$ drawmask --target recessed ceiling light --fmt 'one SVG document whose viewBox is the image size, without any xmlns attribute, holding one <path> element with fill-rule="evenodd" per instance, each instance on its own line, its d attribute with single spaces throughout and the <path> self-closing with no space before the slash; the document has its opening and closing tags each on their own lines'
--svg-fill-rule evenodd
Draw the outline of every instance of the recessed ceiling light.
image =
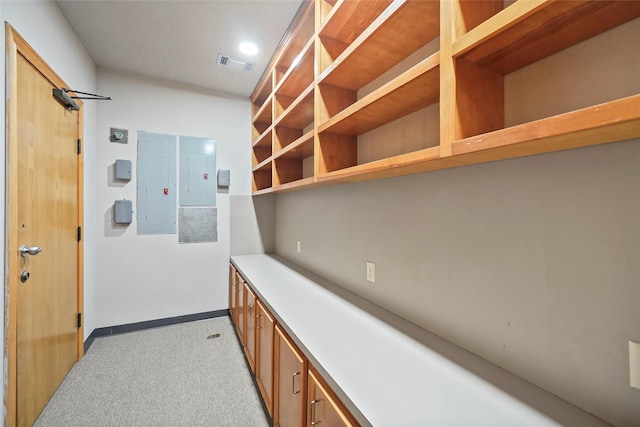
<svg viewBox="0 0 640 427">
<path fill-rule="evenodd" d="M 248 42 L 242 42 L 244 43 L 240 43 L 239 48 L 240 52 L 247 55 L 254 55 L 258 52 L 258 48 L 255 44 Z"/>
</svg>

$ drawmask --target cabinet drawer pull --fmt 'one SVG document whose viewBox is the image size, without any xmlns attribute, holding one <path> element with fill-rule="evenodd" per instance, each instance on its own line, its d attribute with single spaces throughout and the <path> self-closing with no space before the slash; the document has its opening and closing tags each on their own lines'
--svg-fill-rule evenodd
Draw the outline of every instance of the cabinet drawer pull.
<svg viewBox="0 0 640 427">
<path fill-rule="evenodd" d="M 259 318 L 263 316 L 259 314 L 254 317 L 256 319 L 255 328 L 257 329 L 261 329 L 262 327 L 261 325 L 260 327 L 260 322 Z"/>
<path fill-rule="evenodd" d="M 298 394 L 302 391 L 300 390 L 296 391 L 295 388 L 295 380 L 296 376 L 300 375 L 301 373 L 302 372 L 297 372 L 292 375 L 292 394 Z"/>
<path fill-rule="evenodd" d="M 321 400 L 312 400 L 310 403 L 309 409 L 310 425 L 315 425 L 319 424 L 322 420 L 315 420 L 315 405 Z"/>
</svg>

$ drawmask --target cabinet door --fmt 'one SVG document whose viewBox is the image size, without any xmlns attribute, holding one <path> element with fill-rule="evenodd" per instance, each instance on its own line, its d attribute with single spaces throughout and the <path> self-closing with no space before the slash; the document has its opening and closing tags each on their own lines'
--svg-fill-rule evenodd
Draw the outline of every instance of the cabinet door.
<svg viewBox="0 0 640 427">
<path fill-rule="evenodd" d="M 274 423 L 276 427 L 300 427 L 306 425 L 306 382 L 307 362 L 303 355 L 276 324 L 275 331 L 275 358 L 274 363 L 275 369 L 274 382 Z"/>
<path fill-rule="evenodd" d="M 244 339 L 245 333 L 244 328 L 245 318 L 244 314 L 245 310 L 245 300 L 244 283 L 241 277 L 237 275 L 238 279 L 236 287 L 237 289 L 237 316 L 236 329 L 241 342 L 244 344 Z"/>
<path fill-rule="evenodd" d="M 245 330 L 244 345 L 245 351 L 251 370 L 255 373 L 255 360 L 256 336 L 255 323 L 256 309 L 255 304 L 256 300 L 254 294 L 246 283 L 244 284 L 245 290 L 245 309 L 244 313 L 245 317 Z"/>
<path fill-rule="evenodd" d="M 273 415 L 273 409 L 272 405 L 273 399 L 273 358 L 274 348 L 273 344 L 274 334 L 274 319 L 265 308 L 260 301 L 257 301 L 256 331 L 257 337 L 256 341 L 257 345 L 256 352 L 256 379 L 264 401 L 270 415 Z"/>
<path fill-rule="evenodd" d="M 336 396 L 316 372 L 309 369 L 308 376 L 308 392 L 307 405 L 308 415 L 307 426 L 314 426 L 320 424 L 327 427 L 357 426 L 357 424 L 339 402 Z"/>
<path fill-rule="evenodd" d="M 237 323 L 237 291 L 236 293 L 237 285 L 237 274 L 236 270 L 233 265 L 230 265 L 229 288 L 229 308 L 230 316 L 234 325 Z"/>
</svg>

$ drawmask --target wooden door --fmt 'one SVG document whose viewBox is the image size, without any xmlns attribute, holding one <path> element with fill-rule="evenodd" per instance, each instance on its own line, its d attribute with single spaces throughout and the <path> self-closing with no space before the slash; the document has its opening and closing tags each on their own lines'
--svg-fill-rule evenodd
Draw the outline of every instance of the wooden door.
<svg viewBox="0 0 640 427">
<path fill-rule="evenodd" d="M 81 252 L 78 240 L 78 228 L 81 222 L 81 159 L 78 152 L 80 121 L 79 112 L 66 109 L 52 97 L 52 90 L 59 83 L 46 76 L 53 71 L 8 27 L 8 36 L 24 47 L 10 53 L 11 58 L 9 123 L 10 127 L 9 200 L 9 272 L 10 278 L 9 293 L 15 296 L 15 307 L 10 296 L 9 339 L 9 348 L 15 336 L 15 387 L 12 391 L 12 361 L 9 362 L 8 420 L 12 418 L 10 403 L 14 390 L 16 395 L 16 416 L 18 425 L 32 425 L 68 372 L 81 355 L 80 345 L 82 338 L 78 322 L 80 299 L 80 266 Z M 20 253 L 19 246 L 31 248 L 30 253 Z M 15 332 L 11 326 L 15 318 Z"/>
<path fill-rule="evenodd" d="M 307 409 L 309 414 L 307 424 L 309 426 L 320 424 L 326 427 L 350 427 L 358 425 L 342 407 L 338 399 L 317 373 L 309 369 L 308 376 L 308 386 Z"/>
<path fill-rule="evenodd" d="M 260 301 L 257 301 L 256 332 L 257 336 L 256 343 L 256 380 L 266 406 L 270 415 L 273 415 L 273 351 L 274 327 L 275 323 L 273 318 Z"/>
<path fill-rule="evenodd" d="M 244 342 L 245 346 L 245 352 L 251 369 L 255 374 L 255 367 L 256 331 L 255 326 L 256 306 L 255 308 L 256 299 L 254 294 L 246 283 L 245 285 L 245 293 L 246 297 L 245 306 L 245 338 Z"/>
<path fill-rule="evenodd" d="M 241 277 L 238 276 L 237 287 L 237 316 L 236 329 L 241 342 L 244 344 L 245 329 L 244 326 L 245 325 L 244 318 L 245 304 L 246 298 L 244 289 L 244 283 Z"/>
<path fill-rule="evenodd" d="M 275 328 L 274 377 L 274 423 L 276 427 L 300 427 L 306 425 L 306 396 L 307 362 L 303 355 L 280 328 L 277 324 Z"/>
<path fill-rule="evenodd" d="M 236 290 L 237 283 L 236 282 L 236 269 L 230 264 L 229 279 L 229 310 L 231 319 L 234 324 L 238 321 L 236 319 L 237 315 L 236 312 L 237 308 L 237 304 L 236 299 L 237 295 Z"/>
</svg>

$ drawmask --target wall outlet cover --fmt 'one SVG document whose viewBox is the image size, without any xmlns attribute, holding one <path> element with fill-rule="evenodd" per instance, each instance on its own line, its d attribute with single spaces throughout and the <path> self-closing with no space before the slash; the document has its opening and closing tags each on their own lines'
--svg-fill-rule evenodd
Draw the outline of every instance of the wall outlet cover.
<svg viewBox="0 0 640 427">
<path fill-rule="evenodd" d="M 375 277 L 376 273 L 375 272 L 375 264 L 376 263 L 367 261 L 366 264 L 366 273 L 367 281 L 374 283 L 375 283 Z"/>
</svg>

